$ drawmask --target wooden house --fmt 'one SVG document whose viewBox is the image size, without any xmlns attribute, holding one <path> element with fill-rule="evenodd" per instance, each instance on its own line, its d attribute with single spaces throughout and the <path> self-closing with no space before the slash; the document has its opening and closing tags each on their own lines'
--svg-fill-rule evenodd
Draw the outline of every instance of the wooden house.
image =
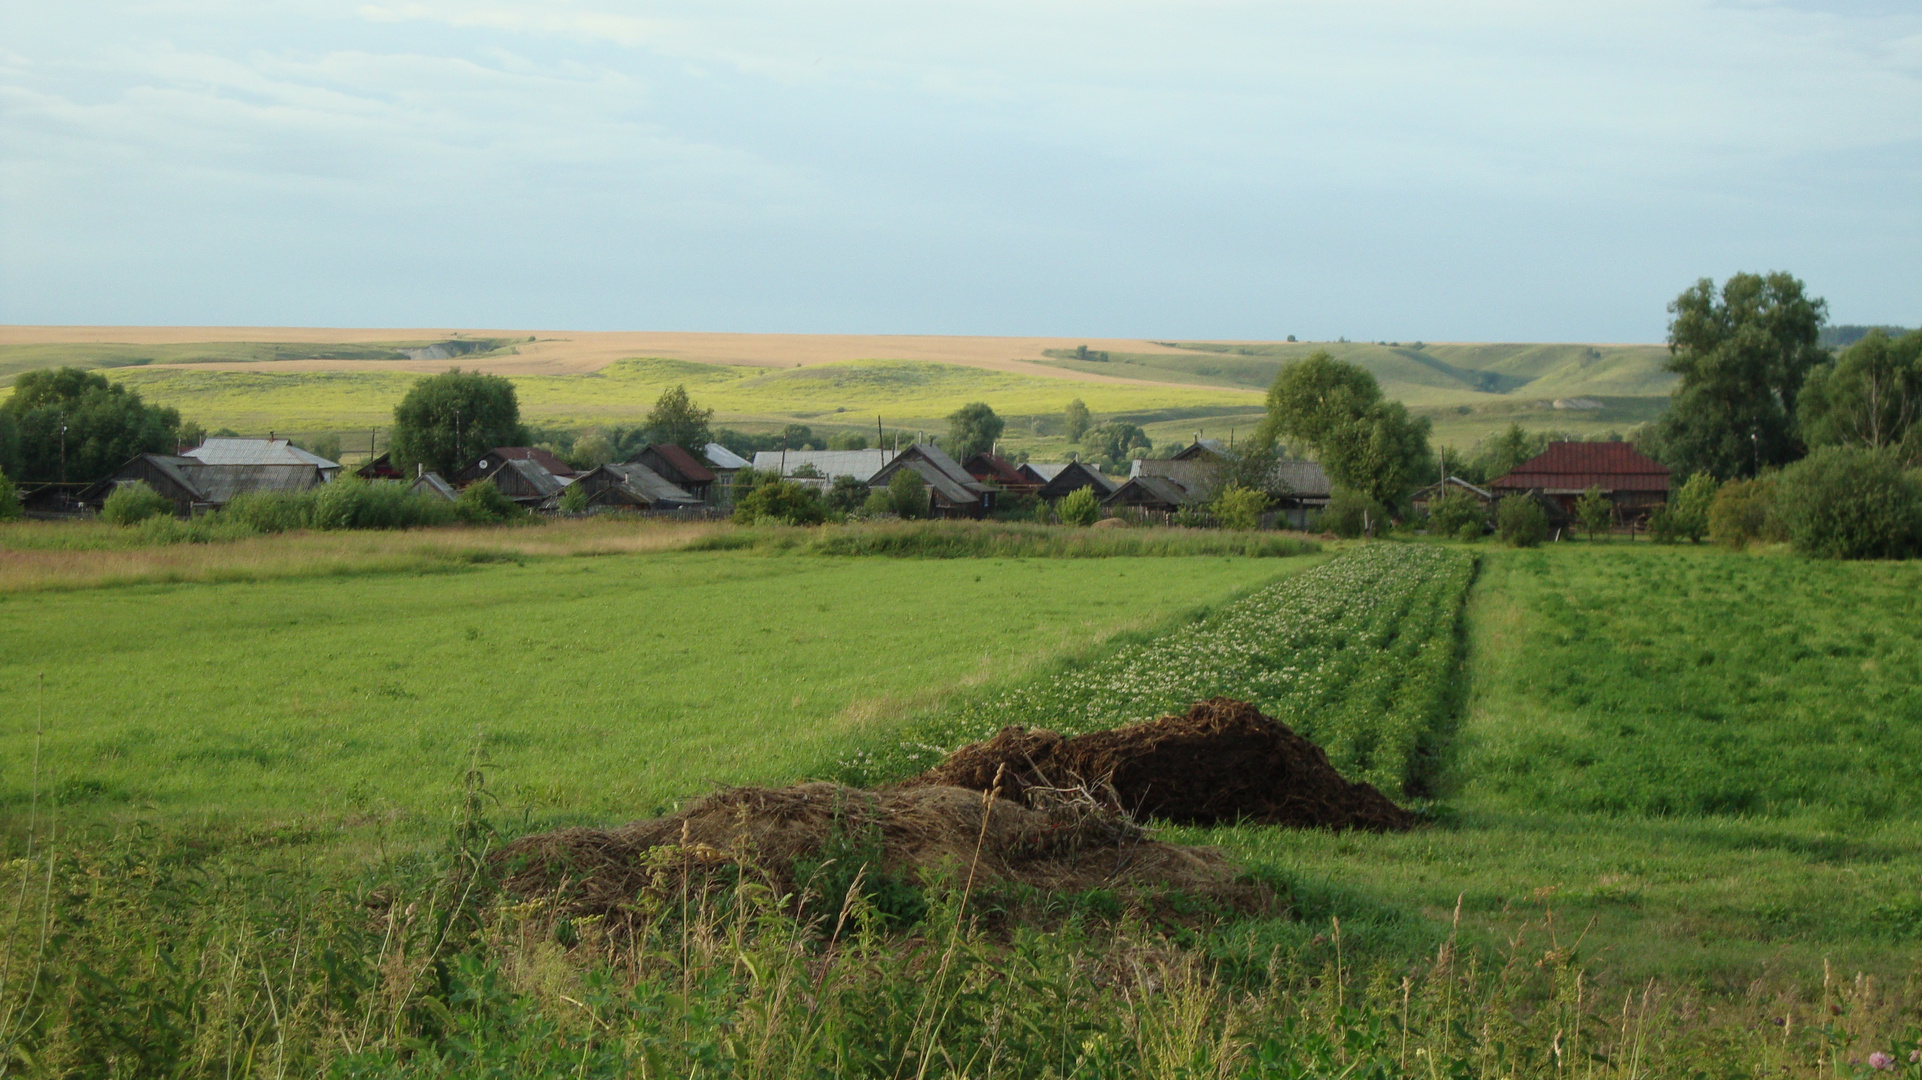
<svg viewBox="0 0 1922 1080">
<path fill-rule="evenodd" d="M 392 462 L 391 453 L 383 452 L 358 468 L 355 475 L 366 480 L 396 480 L 405 479 L 402 473 Z"/>
<path fill-rule="evenodd" d="M 996 489 L 979 482 L 943 451 L 932 444 L 920 443 L 902 450 L 867 480 L 870 488 L 885 489 L 896 474 L 908 469 L 920 477 L 928 493 L 929 516 L 981 518 L 995 507 Z"/>
<path fill-rule="evenodd" d="M 1055 463 L 1039 463 L 1029 462 L 1018 466 L 1022 475 L 1035 485 L 1034 490 L 1042 499 L 1051 503 L 1081 488 L 1092 488 L 1098 498 L 1105 499 L 1117 489 L 1118 483 L 1090 464 L 1079 462 Z"/>
<path fill-rule="evenodd" d="M 1537 495 L 1560 514 L 1550 516 L 1556 520 L 1572 520 L 1577 500 L 1591 487 L 1597 487 L 1614 502 L 1616 519 L 1633 523 L 1667 502 L 1671 484 L 1670 470 L 1624 442 L 1559 442 L 1550 444 L 1542 453 L 1490 482 L 1487 489 L 1498 497 L 1526 493 Z"/>
<path fill-rule="evenodd" d="M 577 471 L 551 452 L 535 447 L 497 447 L 488 451 L 454 476 L 456 487 L 463 487 L 478 480 L 492 477 L 509 461 L 530 462 L 555 478 L 573 478 Z"/>
<path fill-rule="evenodd" d="M 728 505 L 732 502 L 735 479 L 742 470 L 752 468 L 751 463 L 717 442 L 708 442 L 703 449 L 704 462 L 715 477 L 714 485 L 710 492 L 710 501 L 715 505 Z"/>
<path fill-rule="evenodd" d="M 1150 512 L 1169 513 L 1196 505 L 1202 501 L 1186 488 L 1171 478 L 1163 476 L 1144 475 L 1130 477 L 1103 501 L 1109 508 L 1132 507 Z"/>
<path fill-rule="evenodd" d="M 408 488 L 409 495 L 423 495 L 449 502 L 458 501 L 458 491 L 435 471 L 425 471 L 420 474 Z"/>
<path fill-rule="evenodd" d="M 687 491 L 672 483 L 646 466 L 635 462 L 604 465 L 581 476 L 572 482 L 586 492 L 589 506 L 649 510 L 673 510 L 697 507 L 702 502 Z"/>
<path fill-rule="evenodd" d="M 520 505 L 531 508 L 538 507 L 558 497 L 567 485 L 567 481 L 557 476 L 533 460 L 522 458 L 497 459 L 496 467 L 473 478 L 470 482 L 490 481 L 508 498 Z"/>
<path fill-rule="evenodd" d="M 1473 499 L 1485 509 L 1491 509 L 1496 500 L 1495 494 L 1487 489 L 1470 483 L 1459 477 L 1451 476 L 1414 492 L 1410 497 L 1410 505 L 1416 514 L 1426 514 L 1432 504 L 1452 492 L 1459 492 Z"/>
<path fill-rule="evenodd" d="M 107 478 L 80 491 L 77 500 L 97 510 L 118 485 L 143 482 L 173 504 L 176 514 L 183 517 L 221 507 L 237 495 L 252 493 L 302 491 L 325 483 L 320 467 L 309 463 L 253 465 L 209 464 L 192 457 L 143 453 L 133 458 Z"/>
<path fill-rule="evenodd" d="M 206 438 L 200 446 L 184 451 L 180 456 L 208 465 L 233 466 L 311 466 L 318 470 L 323 481 L 331 481 L 342 468 L 340 464 L 292 445 L 288 440 L 273 438 L 262 439 L 231 437 Z"/>
<path fill-rule="evenodd" d="M 863 483 L 871 484 L 874 476 L 894 459 L 896 451 L 879 449 L 834 451 L 782 450 L 756 452 L 751 466 L 756 472 L 777 474 L 783 478 L 823 491 L 831 487 L 834 477 L 850 476 Z"/>
<path fill-rule="evenodd" d="M 984 485 L 1010 491 L 1032 491 L 1038 488 L 1015 464 L 999 457 L 993 453 L 984 451 L 976 454 L 961 463 L 961 468 L 978 482 Z"/>
<path fill-rule="evenodd" d="M 710 501 L 717 478 L 716 474 L 681 446 L 673 444 L 652 444 L 630 457 L 626 463 L 642 465 L 658 476 L 703 503 Z"/>
</svg>

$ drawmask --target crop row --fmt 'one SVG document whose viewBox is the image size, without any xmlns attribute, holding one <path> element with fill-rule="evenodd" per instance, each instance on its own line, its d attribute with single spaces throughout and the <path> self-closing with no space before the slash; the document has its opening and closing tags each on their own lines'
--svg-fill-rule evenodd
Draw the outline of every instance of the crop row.
<svg viewBox="0 0 1922 1080">
<path fill-rule="evenodd" d="M 1322 746 L 1343 775 L 1409 796 L 1424 796 L 1435 747 L 1454 710 L 1460 613 L 1474 565 L 1471 557 L 1457 550 L 1422 545 L 1381 543 L 1363 546 L 1319 567 L 1281 581 L 1166 636 L 1127 646 L 1095 660 L 966 701 L 914 728 L 907 742 L 842 763 L 849 772 L 877 779 L 925 768 L 955 746 L 987 737 L 1004 725 L 1016 724 L 1074 734 L 1151 719 L 1216 695 L 1248 700 Z"/>
</svg>

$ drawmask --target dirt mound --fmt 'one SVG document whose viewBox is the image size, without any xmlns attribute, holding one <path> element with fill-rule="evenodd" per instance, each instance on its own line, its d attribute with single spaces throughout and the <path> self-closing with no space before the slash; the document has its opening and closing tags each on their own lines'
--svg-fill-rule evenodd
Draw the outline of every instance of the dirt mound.
<svg viewBox="0 0 1922 1080">
<path fill-rule="evenodd" d="M 995 882 L 1019 883 L 1058 893 L 1138 886 L 1172 890 L 1244 909 L 1267 901 L 1266 889 L 1237 880 L 1237 868 L 1212 850 L 1155 842 L 1133 821 L 1085 798 L 1046 799 L 1035 792 L 1021 803 L 954 786 L 928 785 L 877 793 L 826 783 L 811 783 L 780 789 L 745 787 L 721 791 L 673 815 L 608 830 L 570 829 L 523 838 L 502 849 L 492 860 L 505 888 L 526 896 L 559 896 L 573 913 L 615 913 L 628 909 L 641 894 L 670 895 L 691 876 L 737 865 L 767 876 L 784 892 L 796 892 L 810 883 L 796 880 L 796 863 L 816 859 L 834 835 L 862 837 L 879 846 L 879 869 L 922 884 L 943 873 L 961 882 L 973 866 L 977 887 Z"/>
<path fill-rule="evenodd" d="M 1194 705 L 1186 714 L 1068 739 L 1046 730 L 1007 727 L 990 740 L 964 747 L 908 785 L 945 785 L 985 791 L 995 784 L 998 773 L 1004 799 L 1029 806 L 1067 789 L 1089 792 L 1137 819 L 1158 818 L 1180 823 L 1207 824 L 1243 821 L 1291 826 L 1384 831 L 1411 828 L 1417 820 L 1366 783 L 1349 783 L 1334 770 L 1322 749 L 1245 702 L 1218 697 Z"/>
</svg>

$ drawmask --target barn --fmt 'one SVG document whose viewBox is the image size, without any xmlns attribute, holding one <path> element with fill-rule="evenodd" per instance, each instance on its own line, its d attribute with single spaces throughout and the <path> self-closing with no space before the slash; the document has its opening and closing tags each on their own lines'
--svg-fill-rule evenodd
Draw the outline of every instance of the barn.
<svg viewBox="0 0 1922 1080">
<path fill-rule="evenodd" d="M 626 464 L 640 465 L 701 502 L 710 502 L 717 475 L 681 446 L 674 444 L 651 444 L 629 458 Z"/>
<path fill-rule="evenodd" d="M 325 482 L 320 467 L 309 463 L 252 465 L 208 464 L 193 457 L 144 453 L 133 458 L 107 478 L 82 490 L 76 498 L 83 504 L 97 509 L 118 485 L 142 482 L 174 504 L 175 513 L 183 517 L 221 507 L 239 494 L 267 492 L 303 491 Z"/>
<path fill-rule="evenodd" d="M 1094 466 L 1079 462 L 1055 463 L 1030 463 L 1019 465 L 1020 473 L 1033 484 L 1038 495 L 1050 503 L 1082 488 L 1092 488 L 1098 498 L 1105 499 L 1115 491 L 1119 484 Z"/>
<path fill-rule="evenodd" d="M 978 481 L 943 451 L 931 444 L 914 444 L 902 451 L 868 479 L 870 488 L 884 489 L 895 475 L 905 469 L 916 473 L 927 487 L 930 516 L 980 518 L 994 508 L 996 490 Z"/>
<path fill-rule="evenodd" d="M 1551 444 L 1540 454 L 1490 482 L 1489 491 L 1498 496 L 1531 492 L 1562 511 L 1564 518 L 1572 518 L 1577 500 L 1591 487 L 1597 487 L 1614 502 L 1617 520 L 1635 522 L 1666 502 L 1671 485 L 1670 470 L 1624 442 L 1559 442 Z"/>
<path fill-rule="evenodd" d="M 673 510 L 697 507 L 701 501 L 688 491 L 672 483 L 646 466 L 635 462 L 603 465 L 577 478 L 573 483 L 586 492 L 589 507 L 601 507 L 656 510 Z"/>
</svg>

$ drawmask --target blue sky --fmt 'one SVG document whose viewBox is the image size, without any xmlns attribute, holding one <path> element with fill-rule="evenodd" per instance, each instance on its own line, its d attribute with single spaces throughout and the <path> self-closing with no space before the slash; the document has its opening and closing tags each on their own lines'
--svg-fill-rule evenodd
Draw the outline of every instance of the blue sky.
<svg viewBox="0 0 1922 1080">
<path fill-rule="evenodd" d="M 156 0 L 144 3 L 8 3 L 0 17 L 0 322 L 488 327 L 1247 338 L 1656 341 L 1664 334 L 1664 304 L 1698 276 L 1786 268 L 1829 299 L 1835 321 L 1922 321 L 1922 4 L 1888 2 L 1343 2 L 616 3 L 611 0 Z"/>
</svg>

